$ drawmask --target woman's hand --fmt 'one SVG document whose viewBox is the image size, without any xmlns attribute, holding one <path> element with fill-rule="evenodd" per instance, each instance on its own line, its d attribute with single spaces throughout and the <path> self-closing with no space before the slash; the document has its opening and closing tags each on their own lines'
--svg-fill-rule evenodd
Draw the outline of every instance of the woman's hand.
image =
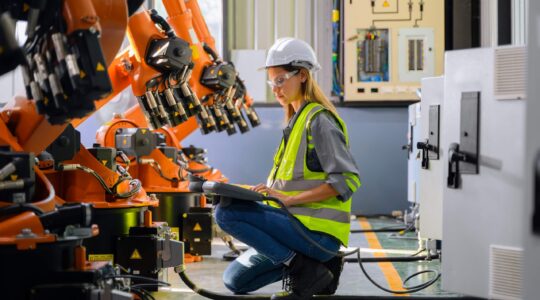
<svg viewBox="0 0 540 300">
<path fill-rule="evenodd" d="M 287 207 L 291 205 L 290 201 L 291 202 L 293 198 L 293 196 L 286 195 L 268 187 L 264 184 L 259 184 L 250 188 L 252 189 L 250 190 L 257 191 L 255 192 L 266 194 L 267 196 L 277 198 Z"/>
</svg>

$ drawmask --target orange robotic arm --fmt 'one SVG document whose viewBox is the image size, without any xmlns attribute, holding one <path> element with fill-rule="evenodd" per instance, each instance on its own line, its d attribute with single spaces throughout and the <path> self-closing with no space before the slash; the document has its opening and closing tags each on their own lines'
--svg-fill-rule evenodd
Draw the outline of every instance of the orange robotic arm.
<svg viewBox="0 0 540 300">
<path fill-rule="evenodd" d="M 186 7 L 191 11 L 193 27 L 198 37 L 204 44 L 204 48 L 207 49 L 214 53 L 215 59 L 217 59 L 215 41 L 209 31 L 201 11 L 197 0 L 191 0 L 185 2 Z M 244 85 L 237 73 L 236 82 L 234 86 L 233 101 L 238 109 L 244 109 L 253 128 L 261 124 L 258 115 L 252 106 L 253 101 L 246 90 Z"/>
<path fill-rule="evenodd" d="M 27 40 L 25 45 L 26 63 L 22 68 L 27 92 L 28 100 L 21 97 L 8 104 L 2 111 L 2 119 L 10 129 L 9 133 L 2 132 L 2 136 L 12 135 L 16 137 L 21 148 L 25 151 L 39 153 L 49 145 L 63 130 L 65 121 L 86 115 L 94 109 L 93 101 L 110 92 L 110 83 L 105 67 L 115 54 L 120 45 L 118 41 L 112 42 L 102 48 L 98 36 L 107 37 L 109 33 L 115 36 L 124 31 L 127 21 L 127 6 L 125 1 L 83 0 L 65 0 L 58 9 L 62 11 L 65 27 L 55 24 L 40 24 L 40 32 Z M 114 22 L 109 21 L 111 17 L 116 18 Z"/>
</svg>

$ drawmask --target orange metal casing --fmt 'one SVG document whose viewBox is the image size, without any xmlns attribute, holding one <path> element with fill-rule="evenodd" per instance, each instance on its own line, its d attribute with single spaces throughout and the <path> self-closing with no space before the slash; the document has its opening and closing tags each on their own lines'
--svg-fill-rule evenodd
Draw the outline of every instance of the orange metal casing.
<svg viewBox="0 0 540 300">
<path fill-rule="evenodd" d="M 159 72 L 147 65 L 144 58 L 149 42 L 154 39 L 162 39 L 166 38 L 164 34 L 160 32 L 151 19 L 148 11 L 142 11 L 130 17 L 128 24 L 128 38 L 135 58 L 130 61 L 133 65 L 133 71 L 129 73 L 131 80 L 131 85 L 135 96 L 141 96 L 147 91 L 146 86 L 147 82 L 154 78 L 161 76 Z"/>
<path fill-rule="evenodd" d="M 96 30 L 101 32 L 101 27 L 99 23 L 99 18 L 94 7 L 92 0 L 65 0 L 63 3 L 63 15 L 66 22 L 67 28 L 66 34 L 70 34 L 78 30 L 89 30 L 92 26 Z"/>
<path fill-rule="evenodd" d="M 36 175 L 36 191 L 35 198 L 32 204 L 40 209 L 45 212 L 53 211 L 55 208 L 56 200 L 57 200 L 53 186 L 43 173 L 36 167 L 34 167 Z M 16 137 L 12 135 L 8 128 L 7 129 L 6 124 L 0 121 L 0 145 L 6 145 L 11 147 L 15 151 L 25 151 L 17 142 Z M 1 201 L 4 199 L 0 199 L 0 207 L 11 205 L 13 203 L 3 202 Z"/>
<path fill-rule="evenodd" d="M 148 196 L 143 188 L 133 197 L 126 199 L 114 199 L 111 195 L 107 195 L 105 191 L 98 181 L 91 175 L 80 170 L 74 171 L 66 171 L 60 172 L 50 171 L 45 174 L 51 177 L 57 177 L 55 181 L 58 183 L 56 187 L 58 195 L 67 202 L 88 203 L 93 203 L 94 207 L 99 208 L 120 208 L 150 206 L 158 206 L 158 200 Z M 66 164 L 79 164 L 87 167 L 98 173 L 109 187 L 113 186 L 118 179 L 119 175 L 106 167 L 100 162 L 85 148 L 82 145 L 80 150 L 72 160 L 64 162 Z M 125 181 L 117 186 L 118 192 L 123 193 L 129 191 L 129 181 Z"/>
<path fill-rule="evenodd" d="M 37 234 L 44 234 L 44 229 L 38 217 L 32 212 L 24 212 L 17 215 L 11 217 L 0 222 L 0 236 L 15 236 L 21 233 L 22 229 L 29 229 L 32 233 Z"/>
<path fill-rule="evenodd" d="M 94 7 L 99 18 L 99 22 L 101 26 L 101 46 L 107 65 L 110 65 L 117 54 L 121 46 L 126 33 L 126 29 L 128 21 L 128 14 L 127 1 L 109 0 L 92 0 Z M 72 0 L 78 4 L 81 0 Z"/>
<path fill-rule="evenodd" d="M 132 175 L 140 180 L 145 190 L 150 193 L 163 192 L 189 192 L 187 181 L 180 180 L 188 175 L 185 171 L 181 170 L 179 165 L 171 161 L 157 149 L 154 149 L 147 158 L 152 158 L 160 167 L 164 175 L 169 178 L 176 178 L 178 182 L 172 182 L 161 177 L 159 174 L 151 165 L 134 163 L 130 164 L 129 171 Z M 116 117 L 100 128 L 96 135 L 96 142 L 103 146 L 115 148 L 115 133 L 120 128 L 141 128 L 138 124 L 128 119 L 123 119 Z M 181 178 L 178 175 L 182 174 Z"/>
<path fill-rule="evenodd" d="M 192 20 L 193 26 L 200 40 L 201 40 L 215 51 L 216 50 L 215 45 L 215 40 L 210 33 L 199 6 L 198 1 L 194 0 L 189 0 L 184 2 L 186 6 L 191 12 L 192 16 Z"/>
<path fill-rule="evenodd" d="M 163 3 L 168 14 L 168 22 L 174 30 L 177 36 L 188 42 L 192 50 L 192 58 L 195 65 L 190 80 L 190 85 L 198 97 L 201 98 L 206 95 L 213 94 L 212 90 L 202 85 L 200 81 L 203 71 L 205 67 L 212 64 L 211 58 L 209 56 L 204 50 L 200 41 L 193 27 L 191 11 L 186 6 L 184 0 L 163 0 Z"/>
</svg>

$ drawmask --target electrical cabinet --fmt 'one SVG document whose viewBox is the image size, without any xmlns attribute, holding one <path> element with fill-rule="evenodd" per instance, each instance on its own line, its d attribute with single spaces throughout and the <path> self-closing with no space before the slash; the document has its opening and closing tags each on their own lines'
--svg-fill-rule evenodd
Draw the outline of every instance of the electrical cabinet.
<svg viewBox="0 0 540 300">
<path fill-rule="evenodd" d="M 536 20 L 540 20 L 540 1 L 529 1 L 528 20 L 530 20 L 528 43 L 528 59 L 527 63 L 528 69 L 525 80 L 527 82 L 526 93 L 529 101 L 526 102 L 526 124 L 525 141 L 526 145 L 524 153 L 526 161 L 524 171 L 525 181 L 524 192 L 525 190 L 524 207 L 521 219 L 519 219 L 522 225 L 521 232 L 516 234 L 523 236 L 524 240 L 524 248 L 523 281 L 523 299 L 536 299 L 540 293 L 540 286 L 539 282 L 540 274 L 540 173 L 540 134 L 539 130 L 540 126 L 540 103 L 537 99 L 540 94 L 540 28 Z"/>
<path fill-rule="evenodd" d="M 418 163 L 419 155 L 419 151 L 417 147 L 422 127 L 420 122 L 421 116 L 421 108 L 419 102 L 408 107 L 409 115 L 408 144 L 403 147 L 407 150 L 408 160 L 408 202 L 413 203 L 419 203 L 419 177 L 420 167 Z"/>
<path fill-rule="evenodd" d="M 421 0 L 400 1 L 380 0 L 351 0 L 344 2 L 343 12 L 344 16 L 344 64 L 343 69 L 344 101 L 404 101 L 419 100 L 415 92 L 420 86 L 420 78 L 441 75 L 443 71 L 444 43 L 444 0 L 425 1 Z"/>
<path fill-rule="evenodd" d="M 421 183 L 419 191 L 420 235 L 423 238 L 439 240 L 443 240 L 442 231 L 442 208 L 443 188 L 446 182 L 444 175 L 444 167 L 447 162 L 447 157 L 444 148 L 440 148 L 440 138 L 445 133 L 441 125 L 441 119 L 444 109 L 444 77 L 423 78 L 421 84 L 422 98 L 420 104 L 423 113 L 420 120 L 421 130 L 419 138 L 421 151 L 420 158 L 417 163 L 419 170 L 419 180 Z"/>
<path fill-rule="evenodd" d="M 398 80 L 401 82 L 411 82 L 418 83 L 424 77 L 429 77 L 434 75 L 434 32 L 433 28 L 404 28 L 398 30 Z"/>
<path fill-rule="evenodd" d="M 442 289 L 449 291 L 485 298 L 500 299 L 522 299 L 521 291 L 523 255 L 523 225 L 519 221 L 523 216 L 524 180 L 524 152 L 525 100 L 499 100 L 494 94 L 498 88 L 495 79 L 495 66 L 499 60 L 509 60 L 520 66 L 504 75 L 512 78 L 525 72 L 525 65 L 522 60 L 513 60 L 515 52 L 524 51 L 523 47 L 487 48 L 446 52 L 443 111 L 441 126 L 444 132 L 441 136 L 441 150 L 445 168 L 444 173 L 446 180 L 443 192 L 443 232 Z"/>
</svg>

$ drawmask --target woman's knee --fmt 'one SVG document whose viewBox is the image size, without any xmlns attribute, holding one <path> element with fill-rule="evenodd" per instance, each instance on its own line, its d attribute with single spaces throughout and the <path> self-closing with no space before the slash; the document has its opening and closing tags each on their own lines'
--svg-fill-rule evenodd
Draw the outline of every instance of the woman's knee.
<svg viewBox="0 0 540 300">
<path fill-rule="evenodd" d="M 227 288 L 236 294 L 243 294 L 251 292 L 260 288 L 270 283 L 275 281 L 273 273 L 277 272 L 281 275 L 281 266 L 276 266 L 264 255 L 257 253 L 256 249 L 250 248 L 227 266 L 223 274 L 223 282 Z"/>
<path fill-rule="evenodd" d="M 251 291 L 246 290 L 244 286 L 247 282 L 243 279 L 243 275 L 247 270 L 247 268 L 235 260 L 228 265 L 224 272 L 222 277 L 224 285 L 232 292 L 236 294 L 244 294 Z"/>
</svg>

